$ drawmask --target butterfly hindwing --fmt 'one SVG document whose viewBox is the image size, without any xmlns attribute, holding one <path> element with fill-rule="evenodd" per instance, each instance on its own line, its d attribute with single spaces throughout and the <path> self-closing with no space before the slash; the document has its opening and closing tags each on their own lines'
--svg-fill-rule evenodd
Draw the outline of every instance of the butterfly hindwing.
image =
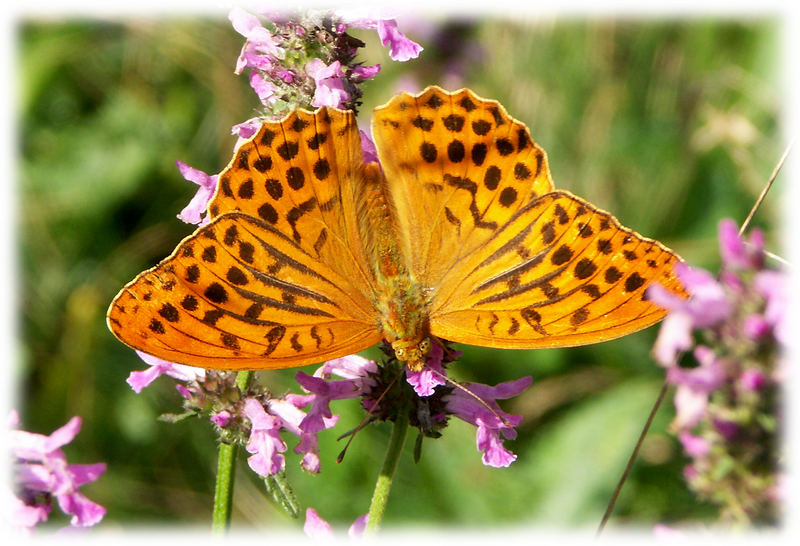
<svg viewBox="0 0 800 546">
<path fill-rule="evenodd" d="M 280 368 L 312 363 L 353 353 L 377 343 L 381 338 L 374 320 L 371 304 L 344 278 L 302 248 L 294 241 L 260 219 L 240 213 L 226 213 L 184 240 L 169 258 L 141 274 L 124 288 L 111 305 L 108 316 L 109 327 L 118 338 L 130 346 L 168 361 L 219 369 Z"/>
</svg>

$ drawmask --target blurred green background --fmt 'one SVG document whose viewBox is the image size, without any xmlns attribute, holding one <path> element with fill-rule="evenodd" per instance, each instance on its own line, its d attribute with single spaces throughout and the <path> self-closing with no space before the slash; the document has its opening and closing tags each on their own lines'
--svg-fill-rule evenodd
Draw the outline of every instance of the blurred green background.
<svg viewBox="0 0 800 546">
<path fill-rule="evenodd" d="M 196 190 L 177 173 L 176 159 L 213 174 L 227 165 L 235 142 L 229 127 L 251 117 L 258 101 L 243 78 L 232 73 L 242 42 L 221 13 L 217 19 L 23 20 L 18 33 L 19 225 L 21 351 L 14 372 L 23 428 L 48 434 L 75 414 L 83 417 L 83 430 L 65 450 L 71 463 L 108 462 L 108 473 L 83 489 L 90 498 L 109 508 L 102 529 L 182 524 L 210 526 L 216 451 L 211 425 L 195 419 L 172 425 L 156 420 L 161 413 L 181 411 L 173 380 L 163 377 L 138 396 L 124 383 L 129 372 L 146 366 L 106 330 L 104 315 L 108 304 L 123 284 L 167 255 L 192 228 L 175 217 Z M 418 60 L 393 64 L 371 31 L 352 32 L 368 43 L 362 60 L 384 66 L 380 76 L 365 85 L 361 121 L 366 127 L 371 109 L 402 89 L 438 84 L 451 88 L 469 86 L 481 96 L 498 99 L 548 153 L 555 183 L 614 213 L 626 225 L 664 242 L 693 264 L 714 270 L 718 265 L 716 225 L 723 216 L 742 222 L 782 151 L 780 26 L 776 20 L 549 20 L 447 19 L 401 20 L 401 28 L 426 48 Z M 440 440 L 425 441 L 421 463 L 412 463 L 413 432 L 399 466 L 387 511 L 387 525 L 444 525 L 485 527 L 512 523 L 596 527 L 665 376 L 649 355 L 657 327 L 621 340 L 568 350 L 508 351 L 468 348 L 450 372 L 456 379 L 495 383 L 533 374 L 533 388 L 502 407 L 524 417 L 517 439 L 506 443 L 520 458 L 505 470 L 482 466 L 472 427 L 453 421 Z M 323 518 L 345 525 L 366 511 L 390 432 L 389 425 L 372 426 L 358 435 L 342 465 L 334 463 L 341 446 L 334 436 L 355 426 L 363 415 L 355 400 L 333 406 L 342 416 L 338 427 L 321 434 L 322 473 L 313 477 L 302 472 L 290 437 L 287 469 L 303 507 L 314 506 Z M 696 501 L 682 482 L 683 454 L 667 428 L 674 411 L 669 394 L 618 502 L 611 526 L 635 526 L 714 519 L 714 507 Z M 233 526 L 299 528 L 262 495 L 262 485 L 241 457 L 236 486 Z M 766 230 L 769 248 L 779 251 L 780 181 L 754 221 Z M 293 388 L 295 370 L 260 373 L 260 381 L 279 393 Z"/>
</svg>

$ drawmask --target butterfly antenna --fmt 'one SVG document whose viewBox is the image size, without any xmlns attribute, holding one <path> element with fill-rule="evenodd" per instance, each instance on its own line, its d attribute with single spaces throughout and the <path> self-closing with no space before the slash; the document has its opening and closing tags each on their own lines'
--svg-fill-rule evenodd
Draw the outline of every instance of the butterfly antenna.
<svg viewBox="0 0 800 546">
<path fill-rule="evenodd" d="M 507 420 L 500 415 L 484 400 L 466 387 L 442 374 L 435 370 L 431 369 L 433 373 L 447 382 L 471 396 L 476 400 L 490 412 L 504 425 L 508 427 L 513 427 Z"/>
<path fill-rule="evenodd" d="M 395 376 L 393 380 L 389 384 L 370 408 L 360 423 L 353 429 L 339 436 L 336 440 L 340 440 L 346 436 L 349 436 L 348 440 L 345 446 L 336 458 L 337 463 L 341 463 L 349 447 L 357 432 L 364 428 L 368 423 L 372 421 L 372 417 L 375 410 L 377 408 L 384 397 L 394 385 L 399 376 Z"/>
</svg>

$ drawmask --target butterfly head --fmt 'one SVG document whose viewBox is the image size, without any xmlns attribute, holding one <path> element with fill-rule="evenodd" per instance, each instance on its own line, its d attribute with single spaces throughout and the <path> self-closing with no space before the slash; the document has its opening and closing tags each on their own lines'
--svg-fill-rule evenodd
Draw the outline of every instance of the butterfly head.
<svg viewBox="0 0 800 546">
<path fill-rule="evenodd" d="M 421 340 L 413 340 L 399 339 L 391 343 L 394 350 L 397 360 L 407 363 L 410 370 L 414 372 L 419 372 L 425 366 L 427 355 L 431 352 L 432 344 L 430 337 L 426 337 Z"/>
</svg>

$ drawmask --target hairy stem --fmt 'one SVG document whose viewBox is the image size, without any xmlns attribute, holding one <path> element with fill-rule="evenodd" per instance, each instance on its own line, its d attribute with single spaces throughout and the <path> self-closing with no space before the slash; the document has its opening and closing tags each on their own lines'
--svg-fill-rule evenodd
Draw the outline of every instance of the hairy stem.
<svg viewBox="0 0 800 546">
<path fill-rule="evenodd" d="M 385 511 L 393 478 L 407 434 L 409 419 L 406 408 L 402 408 L 398 413 L 382 468 L 378 477 L 369 510 L 366 534 L 373 535 L 379 530 Z"/>
<path fill-rule="evenodd" d="M 217 534 L 224 534 L 230 526 L 237 446 L 220 442 L 218 454 L 218 462 L 212 518 L 212 533 Z M 237 373 L 236 385 L 243 394 L 247 391 L 253 374 L 253 371 L 242 371 Z"/>
</svg>

